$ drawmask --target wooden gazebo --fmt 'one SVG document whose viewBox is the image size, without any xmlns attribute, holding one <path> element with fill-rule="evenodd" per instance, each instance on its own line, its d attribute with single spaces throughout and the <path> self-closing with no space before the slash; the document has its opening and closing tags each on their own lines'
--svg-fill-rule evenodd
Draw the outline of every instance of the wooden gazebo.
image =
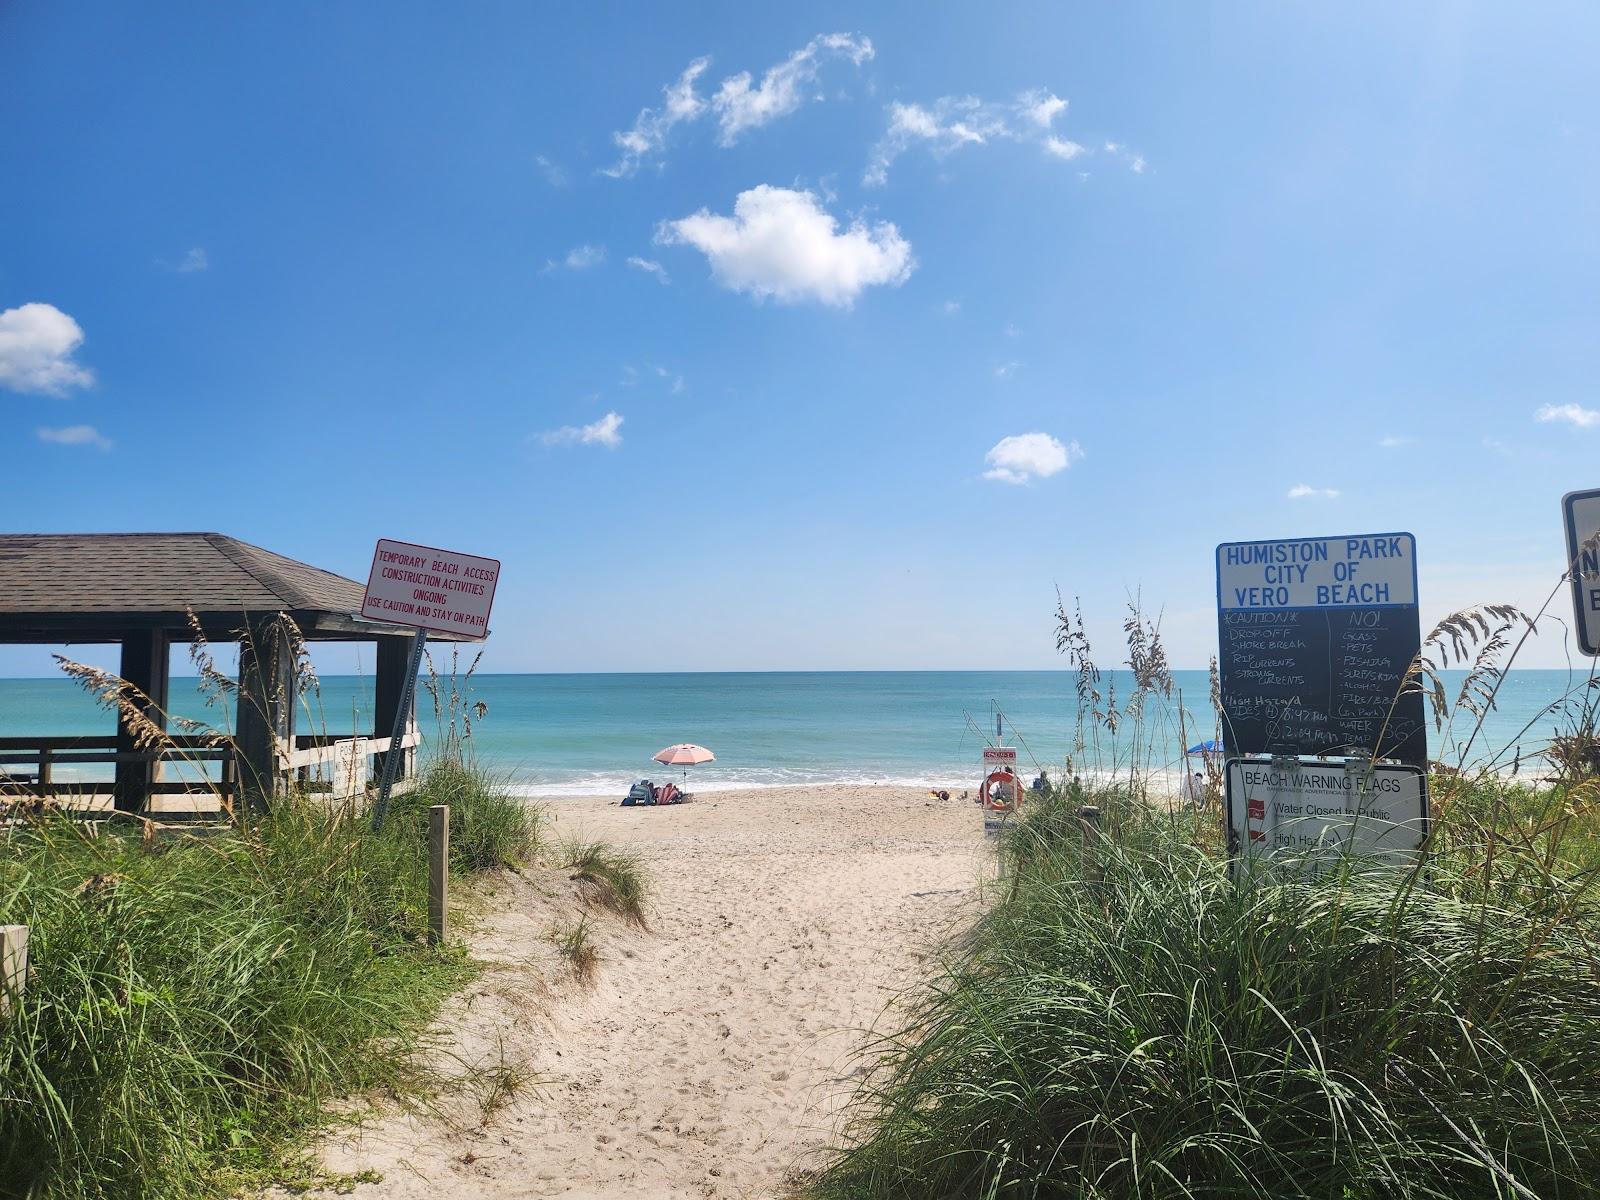
<svg viewBox="0 0 1600 1200">
<path fill-rule="evenodd" d="M 142 533 L 134 534 L 0 534 L 0 644 L 117 643 L 121 651 L 120 677 L 149 699 L 144 716 L 166 729 L 171 644 L 194 641 L 190 613 L 208 642 L 240 642 L 239 682 L 232 738 L 222 747 L 175 731 L 164 736 L 165 747 L 140 749 L 138 731 L 119 713 L 115 737 L 9 737 L 0 711 L 0 779 L 70 806 L 92 788 L 55 779 L 53 767 L 68 763 L 115 763 L 111 796 L 117 811 L 143 813 L 156 799 L 193 790 L 189 785 L 162 780 L 161 762 L 178 757 L 221 761 L 217 788 L 259 808 L 281 792 L 295 776 L 325 764 L 341 764 L 346 779 L 376 777 L 387 753 L 402 752 L 401 779 L 411 776 L 416 742 L 414 711 L 407 714 L 407 735 L 396 749 L 388 740 L 404 696 L 412 629 L 361 618 L 363 584 L 218 533 Z M 297 737 L 294 646 L 281 617 L 287 615 L 306 641 L 375 641 L 373 729 L 342 734 L 316 733 Z"/>
</svg>

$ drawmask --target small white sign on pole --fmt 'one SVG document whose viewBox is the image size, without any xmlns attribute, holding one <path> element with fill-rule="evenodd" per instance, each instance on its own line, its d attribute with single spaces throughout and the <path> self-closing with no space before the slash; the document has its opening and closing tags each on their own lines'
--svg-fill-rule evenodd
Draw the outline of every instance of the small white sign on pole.
<svg viewBox="0 0 1600 1200">
<path fill-rule="evenodd" d="M 1576 636 L 1581 652 L 1591 656 L 1600 656 L 1600 489 L 1571 492 L 1563 497 L 1562 505 L 1567 545 L 1567 558 L 1571 574 Z"/>
<path fill-rule="evenodd" d="M 382 538 L 377 544 L 361 611 L 366 618 L 474 639 L 485 639 L 500 567 L 497 560 Z"/>
<path fill-rule="evenodd" d="M 1429 830 L 1429 810 L 1423 772 L 1412 765 L 1370 763 L 1358 760 L 1319 762 L 1287 759 L 1230 759 L 1227 764 L 1226 797 L 1231 849 L 1236 859 L 1294 856 L 1315 869 L 1332 865 L 1345 855 L 1388 868 L 1411 866 Z"/>
</svg>

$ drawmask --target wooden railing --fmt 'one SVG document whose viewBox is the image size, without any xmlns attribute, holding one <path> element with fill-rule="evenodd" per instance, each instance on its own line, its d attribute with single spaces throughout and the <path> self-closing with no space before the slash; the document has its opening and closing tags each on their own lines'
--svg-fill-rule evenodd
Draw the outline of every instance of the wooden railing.
<svg viewBox="0 0 1600 1200">
<path fill-rule="evenodd" d="M 149 788 L 151 813 L 215 813 L 238 794 L 238 763 L 233 746 L 213 744 L 205 737 L 173 734 L 167 747 L 142 751 L 119 751 L 116 737 L 64 736 L 0 737 L 0 801 L 21 794 L 53 799 L 70 810 L 99 810 L 110 806 L 113 780 L 60 779 L 57 768 L 99 765 L 115 768 L 120 763 L 149 763 L 157 766 Z M 363 735 L 314 734 L 297 736 L 294 749 L 279 754 L 280 769 L 308 789 L 339 799 L 363 794 L 371 777 L 372 756 L 390 752 L 392 738 Z M 411 760 L 420 739 L 415 722 L 400 740 L 400 750 L 408 756 L 401 778 L 411 777 Z M 165 768 L 188 768 L 191 778 L 161 778 Z M 208 766 L 218 764 L 214 775 Z"/>
<path fill-rule="evenodd" d="M 392 740 L 388 737 L 319 734 L 297 736 L 295 749 L 284 756 L 284 766 L 303 786 L 339 798 L 347 798 L 364 793 L 370 781 L 373 755 L 390 753 Z M 407 755 L 407 762 L 402 766 L 401 778 L 407 780 L 412 777 L 411 760 L 421 739 L 414 721 L 399 743 L 399 750 Z"/>
<path fill-rule="evenodd" d="M 210 745 L 198 737 L 174 735 L 171 747 L 142 751 L 119 751 L 116 737 L 54 736 L 0 738 L 0 793 L 32 795 L 54 799 L 70 809 L 107 807 L 114 787 L 113 780 L 59 779 L 56 768 L 95 765 L 114 767 L 122 763 L 149 763 L 161 765 L 194 765 L 199 773 L 206 773 L 203 764 L 218 763 L 217 778 L 157 779 L 150 783 L 153 811 L 218 811 L 222 797 L 231 799 L 236 788 L 235 760 L 231 747 Z"/>
</svg>

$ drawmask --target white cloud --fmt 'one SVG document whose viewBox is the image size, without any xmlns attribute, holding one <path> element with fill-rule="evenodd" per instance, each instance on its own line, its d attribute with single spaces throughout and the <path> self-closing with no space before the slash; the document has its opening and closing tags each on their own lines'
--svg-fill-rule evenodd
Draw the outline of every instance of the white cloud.
<svg viewBox="0 0 1600 1200">
<path fill-rule="evenodd" d="M 961 310 L 961 305 L 959 301 L 953 300 L 948 300 L 943 303 L 942 309 L 945 315 L 952 316 L 959 314 Z"/>
<path fill-rule="evenodd" d="M 545 274 L 563 268 L 574 271 L 582 271 L 601 265 L 606 260 L 606 251 L 604 246 L 589 244 L 582 244 L 571 249 L 561 261 L 547 260 L 544 270 Z"/>
<path fill-rule="evenodd" d="M 1086 148 L 1079 143 L 1066 139 L 1051 136 L 1046 138 L 1044 144 L 1046 152 L 1056 157 L 1069 161 L 1086 152 Z"/>
<path fill-rule="evenodd" d="M 1013 360 L 1002 363 L 998 365 L 994 368 L 994 374 L 997 379 L 1005 380 L 1011 378 L 1022 365 L 1018 362 Z"/>
<path fill-rule="evenodd" d="M 668 274 L 660 262 L 636 256 L 629 256 L 626 261 L 628 266 L 652 275 L 663 285 L 670 283 Z"/>
<path fill-rule="evenodd" d="M 67 446 L 88 446 L 103 451 L 109 451 L 113 445 L 112 441 L 100 433 L 95 427 L 88 425 L 77 425 L 57 428 L 40 427 L 36 432 L 39 439 L 44 442 Z"/>
<path fill-rule="evenodd" d="M 1068 102 L 1043 89 L 1033 89 L 1019 96 L 1016 107 L 1019 114 L 1041 128 L 1047 130 L 1051 127 L 1056 116 L 1068 109 Z"/>
<path fill-rule="evenodd" d="M 706 101 L 695 92 L 695 82 L 708 67 L 711 59 L 703 57 L 692 61 L 675 82 L 663 88 L 664 101 L 660 109 L 642 108 L 631 130 L 613 132 L 613 140 L 622 153 L 618 163 L 610 168 L 603 169 L 603 173 L 612 177 L 632 176 L 645 158 L 661 150 L 671 129 L 679 123 L 696 119 L 707 109 Z"/>
<path fill-rule="evenodd" d="M 48 303 L 33 302 L 0 312 L 0 387 L 19 392 L 61 395 L 75 387 L 86 387 L 93 383 L 93 372 L 72 360 L 72 355 L 84 341 L 83 331 L 73 318 Z"/>
<path fill-rule="evenodd" d="M 762 184 L 737 196 L 732 217 L 701 210 L 690 216 L 660 224 L 656 236 L 658 243 L 691 245 L 707 256 L 713 275 L 725 288 L 784 303 L 808 300 L 848 308 L 865 288 L 876 285 L 900 285 L 915 269 L 911 245 L 891 222 L 868 225 L 859 219 L 840 233 L 837 220 L 820 205 L 815 194 Z"/>
<path fill-rule="evenodd" d="M 538 437 L 547 446 L 569 444 L 598 445 L 613 450 L 623 442 L 619 427 L 625 422 L 622 416 L 613 411 L 607 413 L 595 422 L 581 426 L 565 426 L 542 433 Z"/>
<path fill-rule="evenodd" d="M 847 58 L 856 66 L 874 57 L 872 42 L 864 36 L 836 33 L 819 36 L 765 72 L 759 84 L 752 86 L 752 75 L 746 71 L 724 79 L 711 101 L 719 122 L 719 145 L 730 146 L 747 130 L 758 128 L 795 111 L 806 99 L 806 87 L 816 81 L 823 60 L 830 58 Z"/>
<path fill-rule="evenodd" d="M 568 174 L 564 168 L 543 154 L 537 154 L 534 160 L 545 180 L 551 187 L 564 187 L 568 182 Z"/>
<path fill-rule="evenodd" d="M 1293 499 L 1335 499 L 1341 494 L 1337 489 L 1329 488 L 1316 488 L 1304 483 L 1300 483 L 1290 488 L 1286 494 L 1286 498 Z"/>
<path fill-rule="evenodd" d="M 1600 411 L 1583 407 L 1575 403 L 1558 405 L 1544 405 L 1536 411 L 1536 419 L 1540 422 L 1564 422 L 1579 428 L 1590 428 L 1600 424 Z"/>
<path fill-rule="evenodd" d="M 1379 439 L 1378 446 L 1384 449 L 1396 449 L 1410 444 L 1415 440 L 1409 436 L 1387 435 Z"/>
<path fill-rule="evenodd" d="M 983 478 L 1018 485 L 1057 474 L 1083 458 L 1085 453 L 1076 441 L 1065 443 L 1050 435 L 1040 432 L 1032 432 L 1005 437 L 986 453 L 985 460 L 990 469 L 984 473 Z"/>
</svg>

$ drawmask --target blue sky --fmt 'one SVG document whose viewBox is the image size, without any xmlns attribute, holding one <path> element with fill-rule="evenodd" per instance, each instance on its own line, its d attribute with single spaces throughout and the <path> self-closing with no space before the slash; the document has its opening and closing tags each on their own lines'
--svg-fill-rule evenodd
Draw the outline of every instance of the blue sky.
<svg viewBox="0 0 1600 1200">
<path fill-rule="evenodd" d="M 486 668 L 497 670 L 1051 667 L 1054 589 L 1078 595 L 1107 643 L 1130 591 L 1161 607 L 1177 664 L 1202 667 L 1215 644 L 1211 551 L 1222 540 L 1401 529 L 1417 534 L 1425 619 L 1474 600 L 1540 605 L 1561 568 L 1560 494 L 1599 483 L 1600 11 L 1591 5 L 698 6 L 154 5 L 21 3 L 0 10 L 0 368 L 5 528 L 19 531 L 216 529 L 360 578 L 381 535 L 495 556 L 505 563 Z M 5 650 L 0 671 L 35 673 L 41 652 Z M 1557 629 L 1529 662 L 1563 662 Z"/>
</svg>

